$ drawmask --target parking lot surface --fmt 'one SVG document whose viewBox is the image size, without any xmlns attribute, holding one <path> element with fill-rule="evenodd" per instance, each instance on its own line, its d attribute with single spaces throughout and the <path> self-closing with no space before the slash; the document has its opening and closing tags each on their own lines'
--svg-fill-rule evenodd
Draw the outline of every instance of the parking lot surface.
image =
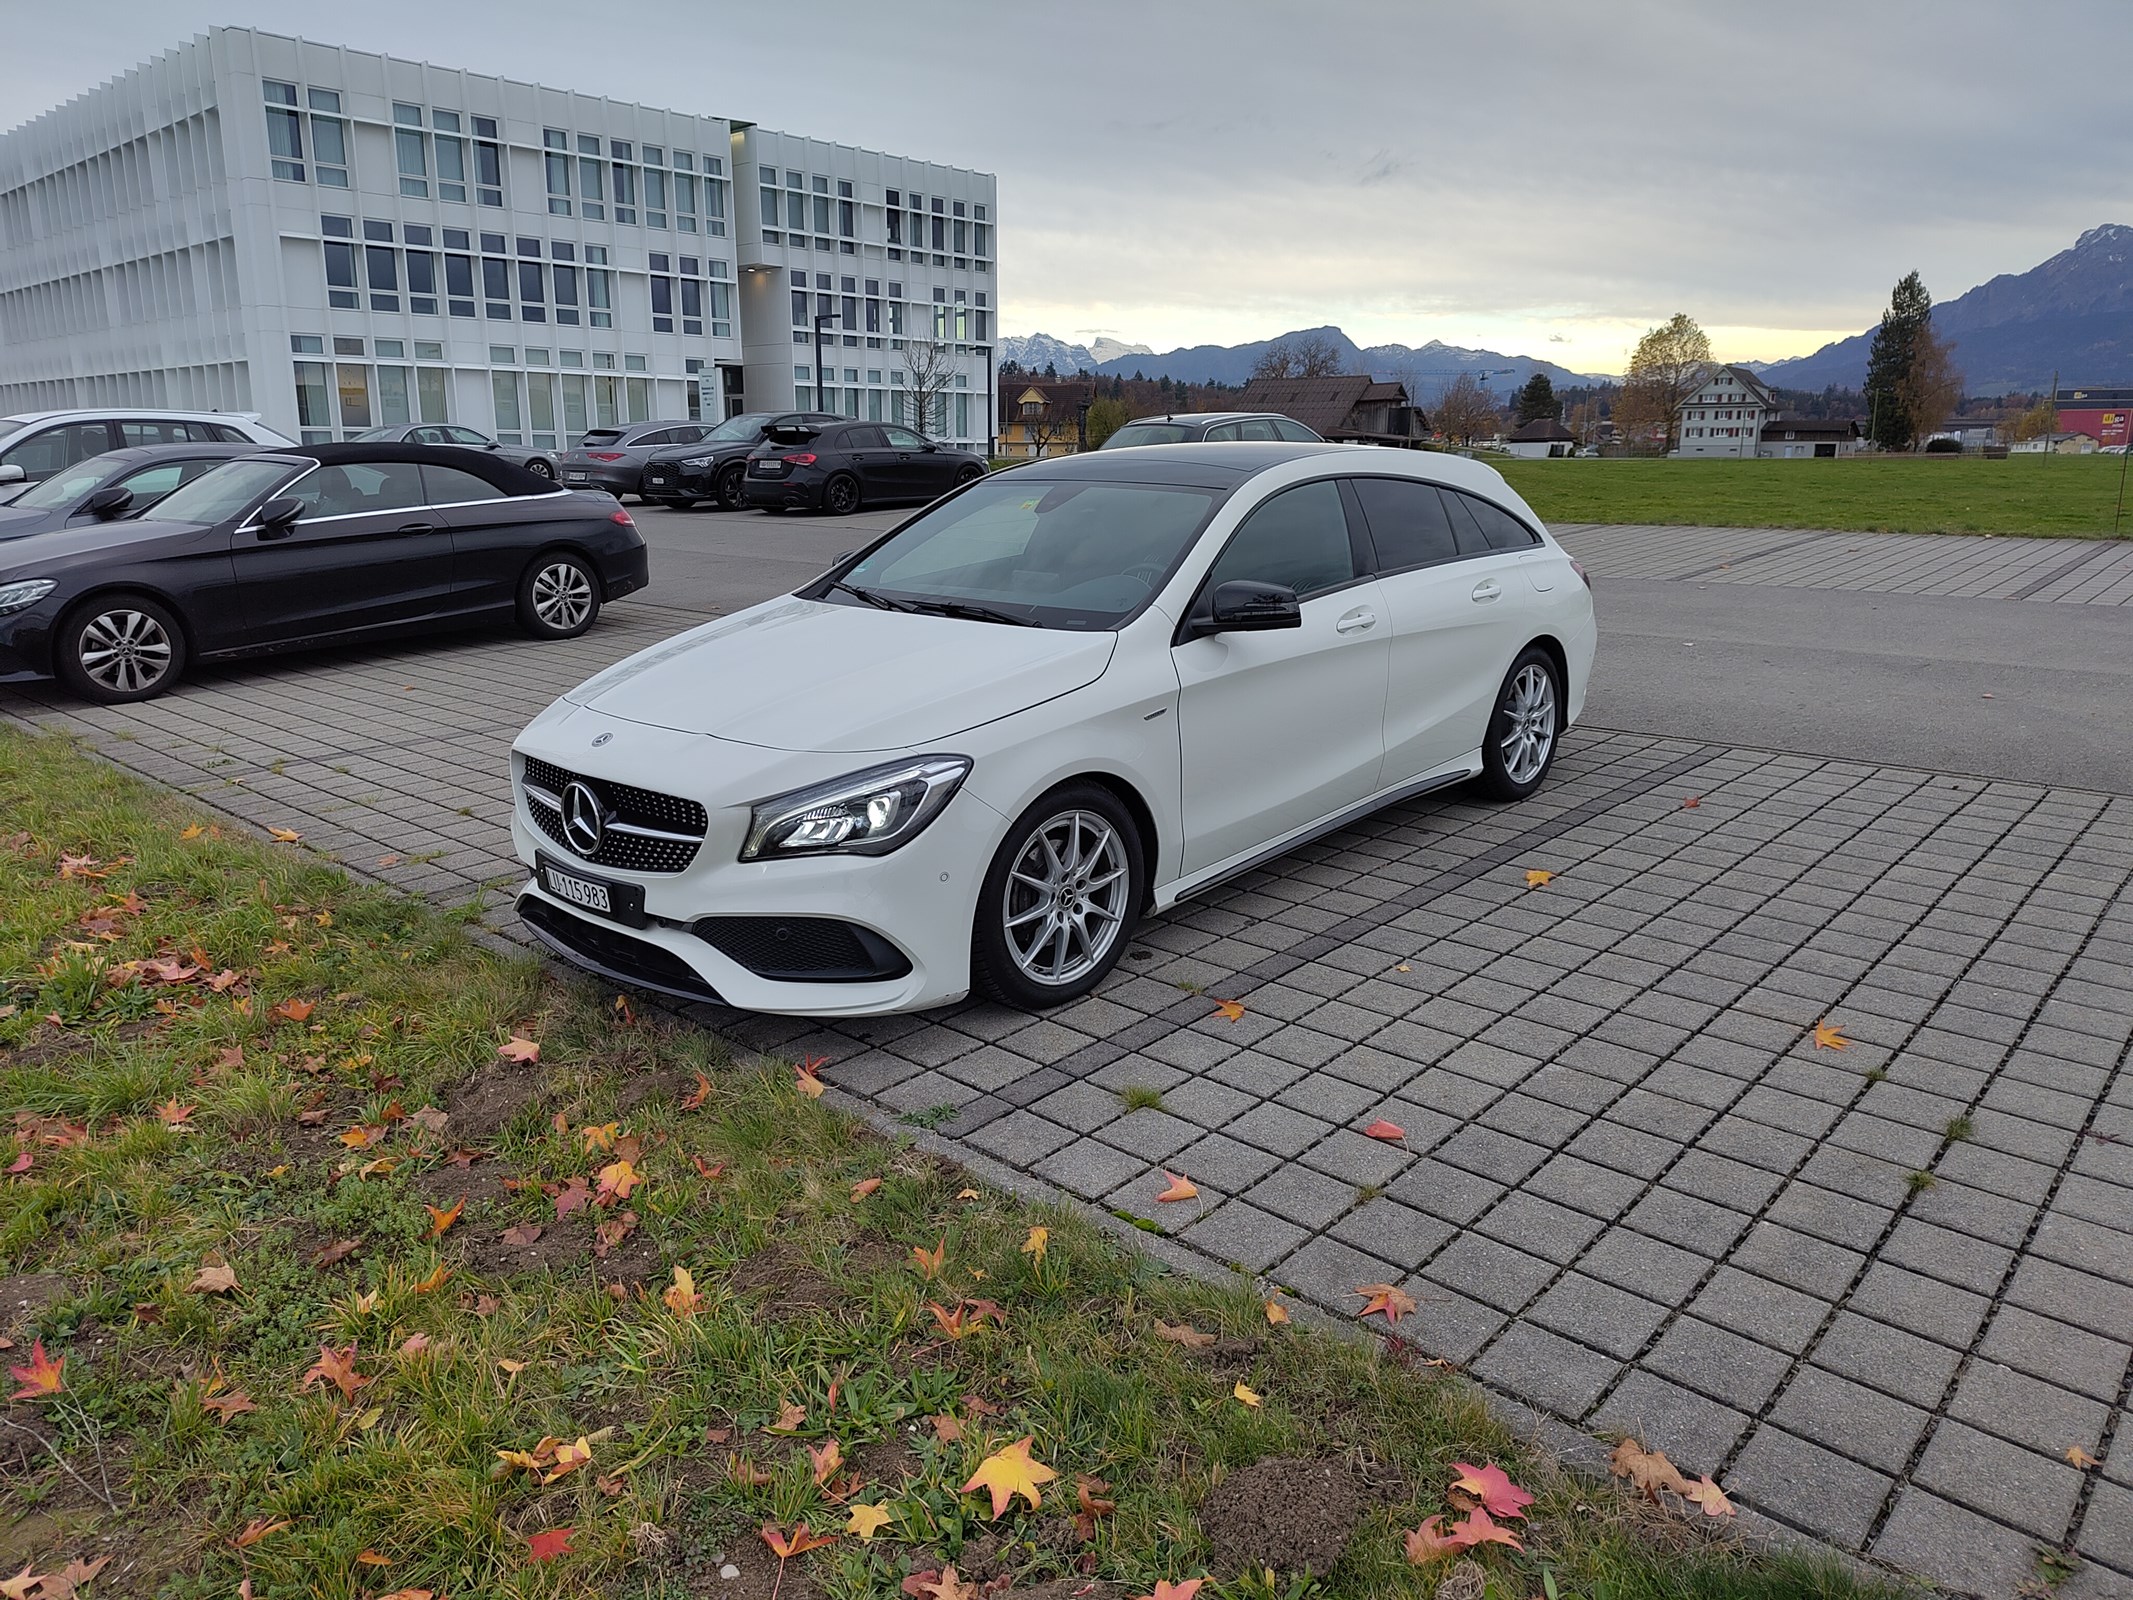
<svg viewBox="0 0 2133 1600">
<path fill-rule="evenodd" d="M 2089 1566 L 2063 1593 L 2122 1593 L 2133 1580 L 2133 1129 L 2133 800 L 2101 789 L 1753 748 L 1681 732 L 1661 707 L 1641 729 L 1581 728 L 1537 797 L 1509 808 L 1443 795 L 1388 811 L 1148 925 L 1099 995 L 1041 1018 L 983 1005 L 833 1026 L 705 1011 L 705 1020 L 751 1048 L 826 1057 L 830 1083 L 1090 1204 L 1144 1218 L 1203 1255 L 1352 1317 L 1362 1283 L 1402 1282 L 1420 1304 L 1398 1331 L 1508 1396 L 1584 1430 L 1626 1429 L 1790 1526 L 1969 1591 L 2011 1595 L 2041 1546 L 2074 1549 Z M 149 706 L 89 710 L 44 689 L 0 689 L 0 712 L 80 735 L 114 760 L 261 826 L 293 827 L 356 870 L 448 899 L 511 882 L 505 757 L 512 734 L 546 700 L 607 662 L 704 617 L 792 587 L 879 522 L 646 515 L 655 583 L 564 647 L 491 634 L 215 669 Z M 1912 570 L 1869 536 L 1733 530 L 1567 530 L 1588 566 L 1690 601 L 1723 565 L 1742 586 L 1886 594 Z M 2122 553 L 2114 547 L 1997 539 L 1922 541 L 1972 569 L 1937 602 L 2021 615 L 2044 637 Z M 1196 1201 L 1158 1204 L 1167 1172 L 1192 1179 Z M 1129 1113 L 1125 1090 L 1161 1096 Z"/>
</svg>

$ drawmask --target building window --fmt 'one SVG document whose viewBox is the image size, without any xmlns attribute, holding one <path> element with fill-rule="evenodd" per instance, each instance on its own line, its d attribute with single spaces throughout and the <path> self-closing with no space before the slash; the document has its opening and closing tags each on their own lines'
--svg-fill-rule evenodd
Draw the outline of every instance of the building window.
<svg viewBox="0 0 2133 1600">
<path fill-rule="evenodd" d="M 395 312 L 399 310 L 398 278 L 395 251 L 388 246 L 365 245 L 365 270 L 370 293 L 370 306 L 373 311 Z"/>
<path fill-rule="evenodd" d="M 496 436 L 500 442 L 515 445 L 523 443 L 518 374 L 511 372 L 492 372 L 492 400 L 495 418 Z"/>
<path fill-rule="evenodd" d="M 465 140 L 442 132 L 432 139 L 436 161 L 437 192 L 439 200 L 464 203 L 467 197 L 467 169 Z M 453 127 L 457 127 L 457 117 L 452 113 L 440 111 L 433 114 L 441 128 L 449 117 Z"/>
<path fill-rule="evenodd" d="M 648 165 L 642 172 L 643 195 L 646 227 L 664 230 L 668 225 L 668 193 L 667 174 Z M 651 157 L 654 147 L 646 147 L 647 161 Z"/>
<path fill-rule="evenodd" d="M 427 154 L 424 136 L 420 131 L 406 128 L 395 128 L 395 141 L 400 193 L 406 197 L 427 198 L 429 193 Z"/>
<path fill-rule="evenodd" d="M 266 113 L 273 177 L 287 181 L 305 182 L 303 129 L 300 114 L 292 108 L 298 103 L 295 85 L 263 79 L 267 108 Z"/>
<path fill-rule="evenodd" d="M 614 164 L 610 170 L 612 185 L 613 220 L 619 224 L 633 224 L 637 221 L 636 202 L 636 170 L 633 166 Z M 626 153 L 630 147 L 626 142 L 614 141 L 614 149 Z"/>
<path fill-rule="evenodd" d="M 476 316 L 474 296 L 474 272 L 473 257 L 461 254 L 446 254 L 445 259 L 447 309 L 450 316 L 471 318 Z M 446 230 L 446 243 L 453 243 L 453 230 Z M 463 249 L 467 237 L 461 232 L 457 240 Z"/>
<path fill-rule="evenodd" d="M 338 309 L 360 309 L 357 279 L 356 248 L 353 244 L 329 239 L 323 242 L 323 251 L 329 306 Z"/>
<path fill-rule="evenodd" d="M 596 328 L 612 327 L 612 272 L 588 268 L 584 275 L 589 325 Z M 588 249 L 588 258 L 593 253 Z"/>
<path fill-rule="evenodd" d="M 300 437 L 300 442 L 309 444 L 332 441 L 333 431 L 328 365 L 324 362 L 297 361 L 293 364 Z"/>
<path fill-rule="evenodd" d="M 479 204 L 486 207 L 502 207 L 504 203 L 502 187 L 502 157 L 497 124 L 494 118 L 476 116 L 471 119 L 475 139 L 475 177 Z"/>
</svg>

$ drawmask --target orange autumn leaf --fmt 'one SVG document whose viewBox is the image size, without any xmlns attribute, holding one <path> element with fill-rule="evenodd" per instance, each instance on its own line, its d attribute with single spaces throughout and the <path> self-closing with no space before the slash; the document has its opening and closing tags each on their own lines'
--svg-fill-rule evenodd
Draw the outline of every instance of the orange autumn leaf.
<svg viewBox="0 0 2133 1600">
<path fill-rule="evenodd" d="M 1441 1514 L 1428 1517 L 1417 1527 L 1404 1533 L 1406 1560 L 1412 1565 L 1424 1565 L 1455 1549 L 1462 1548 L 1455 1535 L 1444 1533 L 1442 1526 L 1444 1518 Z"/>
<path fill-rule="evenodd" d="M 1178 1583 L 1158 1579 L 1150 1594 L 1136 1597 L 1136 1600 L 1193 1600 L 1206 1580 L 1201 1577 Z"/>
<path fill-rule="evenodd" d="M 1372 1123 L 1364 1131 L 1365 1137 L 1388 1142 L 1398 1142 L 1404 1140 L 1406 1136 L 1403 1128 L 1389 1121 L 1381 1119 Z"/>
<path fill-rule="evenodd" d="M 1041 1506 L 1040 1486 L 1057 1478 L 1056 1472 L 1034 1459 L 1030 1453 L 1034 1438 L 1027 1436 L 985 1458 L 961 1492 L 969 1494 L 984 1488 L 992 1498 L 992 1518 L 999 1517 L 1018 1494 L 1025 1499 L 1031 1510 Z"/>
<path fill-rule="evenodd" d="M 270 838 L 277 842 L 294 844 L 301 841 L 302 835 L 299 831 L 280 827 L 270 827 L 268 831 Z"/>
<path fill-rule="evenodd" d="M 1647 1452 L 1635 1438 L 1625 1438 L 1617 1444 L 1610 1456 L 1610 1470 L 1614 1476 L 1626 1478 L 1634 1488 L 1649 1495 L 1660 1488 L 1686 1496 L 1692 1488 L 1663 1452 Z"/>
<path fill-rule="evenodd" d="M 787 1402 L 782 1406 L 778 1420 L 774 1423 L 767 1425 L 764 1431 L 772 1433 L 793 1433 L 805 1425 L 806 1415 L 805 1408 L 797 1403 Z"/>
<path fill-rule="evenodd" d="M 359 1564 L 367 1566 L 382 1567 L 392 1564 L 390 1558 L 384 1556 L 373 1549 L 367 1548 L 358 1553 L 354 1559 Z"/>
<path fill-rule="evenodd" d="M 1499 1518 L 1524 1517 L 1524 1508 L 1533 1502 L 1534 1496 L 1513 1483 L 1499 1466 L 1493 1463 L 1479 1469 L 1464 1462 L 1454 1462 L 1453 1469 L 1457 1475 L 1451 1487 L 1478 1500 L 1493 1516 Z"/>
<path fill-rule="evenodd" d="M 609 1196 L 623 1200 L 628 1199 L 633 1190 L 643 1182 L 643 1175 L 626 1157 L 603 1167 L 598 1175 L 598 1193 L 604 1197 Z"/>
<path fill-rule="evenodd" d="M 559 1555 L 570 1552 L 570 1541 L 574 1534 L 574 1528 L 562 1527 L 545 1530 L 529 1537 L 528 1560 L 535 1562 L 546 1562 L 554 1560 Z"/>
<path fill-rule="evenodd" d="M 440 1260 L 427 1276 L 413 1285 L 413 1292 L 417 1294 L 427 1294 L 443 1286 L 454 1274 Z"/>
<path fill-rule="evenodd" d="M 781 1561 L 809 1550 L 826 1546 L 834 1542 L 835 1535 L 815 1535 L 807 1524 L 801 1523 L 789 1536 L 772 1524 L 764 1524 L 760 1530 L 760 1536 Z"/>
<path fill-rule="evenodd" d="M 844 1461 L 838 1441 L 833 1438 L 825 1441 L 821 1446 L 804 1446 L 812 1464 L 812 1475 L 817 1485 L 826 1485 Z"/>
<path fill-rule="evenodd" d="M 1279 1301 L 1270 1299 L 1264 1303 L 1266 1321 L 1271 1325 L 1283 1325 L 1291 1322 L 1290 1312 Z"/>
<path fill-rule="evenodd" d="M 1233 1397 L 1248 1408 L 1258 1408 L 1262 1405 L 1263 1396 L 1240 1381 L 1233 1386 Z"/>
<path fill-rule="evenodd" d="M 255 1517 L 229 1542 L 237 1549 L 246 1549 L 260 1542 L 272 1534 L 290 1526 L 289 1520 L 270 1521 L 264 1517 Z"/>
<path fill-rule="evenodd" d="M 1485 1508 L 1477 1504 L 1452 1531 L 1450 1537 L 1459 1548 L 1470 1548 L 1489 1543 L 1500 1543 L 1514 1550 L 1523 1550 L 1523 1544 L 1512 1531 L 1495 1523 Z"/>
<path fill-rule="evenodd" d="M 1188 1324 L 1170 1324 L 1159 1318 L 1154 1322 L 1154 1331 L 1158 1337 L 1188 1349 L 1197 1350 L 1212 1348 L 1217 1342 L 1216 1335 L 1203 1332 Z"/>
<path fill-rule="evenodd" d="M 293 998 L 282 1001 L 273 1007 L 270 1014 L 279 1019 L 299 1023 L 307 1021 L 316 1009 L 316 1002 L 310 1000 Z"/>
<path fill-rule="evenodd" d="M 1242 1002 L 1233 1000 L 1224 1000 L 1218 1002 L 1214 1015 L 1231 1022 L 1240 1020 L 1246 1015 L 1246 1007 Z"/>
<path fill-rule="evenodd" d="M 680 1108 L 686 1111 L 693 1111 L 701 1108 L 709 1099 L 714 1089 L 707 1076 L 699 1071 L 696 1075 L 696 1085 L 680 1099 Z"/>
<path fill-rule="evenodd" d="M 2064 1454 L 2064 1459 L 2075 1466 L 2080 1470 L 2085 1471 L 2100 1464 L 2100 1460 L 2078 1444 L 2069 1448 Z"/>
<path fill-rule="evenodd" d="M 862 1200 L 876 1191 L 881 1187 L 883 1180 L 878 1177 L 869 1177 L 858 1182 L 851 1189 L 849 1199 L 854 1202 Z"/>
<path fill-rule="evenodd" d="M 187 1123 L 197 1108 L 193 1105 L 181 1105 L 174 1096 L 155 1108 L 158 1118 L 167 1126 L 178 1127 Z"/>
<path fill-rule="evenodd" d="M 931 1252 L 915 1245 L 911 1247 L 911 1257 L 924 1280 L 930 1282 L 938 1277 L 943 1268 L 945 1259 L 945 1237 L 943 1236 Z"/>
<path fill-rule="evenodd" d="M 692 1318 L 701 1306 L 701 1296 L 695 1288 L 692 1275 L 685 1269 L 677 1265 L 673 1269 L 673 1283 L 662 1292 L 662 1302 L 679 1317 Z"/>
<path fill-rule="evenodd" d="M 1701 803 L 1701 797 L 1693 795 L 1685 798 L 1682 803 L 1684 809 L 1699 808 Z"/>
<path fill-rule="evenodd" d="M 1532 869 L 1525 872 L 1525 882 L 1529 889 L 1545 887 L 1556 875 L 1550 871 L 1539 869 Z"/>
<path fill-rule="evenodd" d="M 212 1413 L 225 1422 L 233 1420 L 236 1416 L 260 1409 L 244 1391 L 232 1389 L 225 1393 L 207 1394 L 200 1402 L 203 1409 Z"/>
<path fill-rule="evenodd" d="M 424 1204 L 424 1208 L 432 1219 L 430 1227 L 424 1235 L 425 1240 L 434 1240 L 442 1237 L 460 1219 L 466 1203 L 466 1197 L 462 1196 L 448 1208 L 442 1209 Z"/>
<path fill-rule="evenodd" d="M 1162 1174 L 1167 1180 L 1168 1186 L 1154 1198 L 1160 1203 L 1182 1202 L 1196 1198 L 1199 1193 L 1196 1186 L 1187 1178 L 1166 1171 Z"/>
<path fill-rule="evenodd" d="M 218 1262 L 212 1262 L 199 1267 L 189 1287 L 191 1292 L 209 1294 L 234 1292 L 239 1286 L 235 1273 L 228 1265 Z"/>
<path fill-rule="evenodd" d="M 1389 1325 L 1396 1325 L 1402 1315 L 1411 1314 L 1417 1310 L 1417 1303 L 1413 1297 L 1397 1286 L 1389 1283 L 1373 1283 L 1356 1288 L 1349 1293 L 1366 1298 L 1367 1303 L 1357 1315 L 1359 1319 L 1375 1314 L 1381 1314 Z"/>
<path fill-rule="evenodd" d="M 372 1383 L 372 1378 L 359 1374 L 355 1365 L 355 1347 L 352 1343 L 338 1350 L 321 1343 L 318 1360 L 305 1373 L 301 1388 L 307 1391 L 321 1382 L 331 1383 L 340 1390 L 345 1400 L 352 1401 L 358 1389 Z"/>
<path fill-rule="evenodd" d="M 815 1070 L 826 1062 L 810 1058 L 795 1066 L 795 1086 L 802 1095 L 818 1100 L 823 1094 L 826 1086 Z"/>
<path fill-rule="evenodd" d="M 10 1374 L 23 1385 L 11 1395 L 10 1399 L 38 1399 L 57 1395 L 65 1391 L 63 1370 L 67 1357 L 63 1355 L 55 1362 L 49 1359 L 40 1338 L 33 1343 L 29 1366 L 9 1366 Z"/>
<path fill-rule="evenodd" d="M 1813 1031 L 1813 1042 L 1815 1047 L 1836 1050 L 1848 1048 L 1851 1043 L 1843 1034 L 1841 1025 L 1833 1025 L 1819 1019 Z"/>
<path fill-rule="evenodd" d="M 506 1042 L 498 1046 L 497 1055 L 500 1059 L 520 1064 L 531 1064 L 540 1060 L 540 1045 L 534 1041 L 514 1033 Z"/>
<path fill-rule="evenodd" d="M 1723 1491 L 1706 1473 L 1687 1492 L 1685 1498 L 1699 1505 L 1707 1516 L 1718 1517 L 1735 1515 L 1735 1507 Z"/>
</svg>

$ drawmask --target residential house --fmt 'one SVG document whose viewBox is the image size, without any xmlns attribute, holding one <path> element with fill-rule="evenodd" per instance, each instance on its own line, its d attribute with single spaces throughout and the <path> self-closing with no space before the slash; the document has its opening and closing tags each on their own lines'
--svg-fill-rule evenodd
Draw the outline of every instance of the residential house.
<svg viewBox="0 0 2133 1600">
<path fill-rule="evenodd" d="M 1426 420 L 1413 405 L 1402 383 L 1376 381 L 1365 373 L 1311 378 L 1265 378 L 1249 381 L 1238 394 L 1231 409 L 1274 413 L 1308 426 L 1329 441 L 1417 447 L 1427 434 Z"/>
<path fill-rule="evenodd" d="M 1557 419 L 1541 418 L 1519 426 L 1508 437 L 1504 446 L 1512 456 L 1524 458 L 1542 458 L 1572 456 L 1576 451 L 1576 436 Z"/>
<path fill-rule="evenodd" d="M 1713 367 L 1677 409 L 1677 457 L 1751 459 L 1761 454 L 1762 425 L 1779 414 L 1775 397 L 1756 375 L 1742 367 L 1728 365 Z"/>
<path fill-rule="evenodd" d="M 2084 455 L 2095 453 L 2100 448 L 2095 438 L 2084 432 L 2056 431 L 2014 443 L 2008 446 L 2010 453 L 2050 453 L 2070 455 Z"/>
<path fill-rule="evenodd" d="M 1762 424 L 1755 453 L 1759 458 L 1796 459 L 1831 458 L 1856 454 L 1861 444 L 1860 425 L 1852 419 L 1809 418 L 1780 416 Z"/>
<path fill-rule="evenodd" d="M 1001 408 L 998 451 L 1001 457 L 1043 458 L 1077 453 L 1084 445 L 1083 414 L 1098 390 L 1092 379 L 1020 383 L 1004 381 L 1000 393 Z"/>
</svg>

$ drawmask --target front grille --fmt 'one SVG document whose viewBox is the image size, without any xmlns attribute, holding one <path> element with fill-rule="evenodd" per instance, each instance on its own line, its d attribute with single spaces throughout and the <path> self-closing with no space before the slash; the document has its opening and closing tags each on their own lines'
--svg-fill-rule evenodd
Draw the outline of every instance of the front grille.
<svg viewBox="0 0 2133 1600">
<path fill-rule="evenodd" d="M 831 982 L 878 981 L 902 976 L 911 970 L 909 960 L 892 944 L 871 931 L 837 919 L 812 917 L 715 916 L 699 919 L 690 930 L 756 976 L 776 980 Z"/>
<path fill-rule="evenodd" d="M 570 772 L 538 758 L 525 758 L 522 783 L 533 820 L 549 838 L 578 858 L 596 865 L 647 873 L 676 873 L 693 861 L 709 825 L 706 809 L 693 800 Z M 609 815 L 599 851 L 586 855 L 568 838 L 559 801 L 571 782 L 583 782 L 597 795 Z"/>
<path fill-rule="evenodd" d="M 716 1001 L 720 997 L 697 973 L 669 951 L 616 929 L 584 919 L 529 894 L 520 899 L 517 908 L 521 918 L 565 957 L 611 979 L 690 999 Z"/>
</svg>

